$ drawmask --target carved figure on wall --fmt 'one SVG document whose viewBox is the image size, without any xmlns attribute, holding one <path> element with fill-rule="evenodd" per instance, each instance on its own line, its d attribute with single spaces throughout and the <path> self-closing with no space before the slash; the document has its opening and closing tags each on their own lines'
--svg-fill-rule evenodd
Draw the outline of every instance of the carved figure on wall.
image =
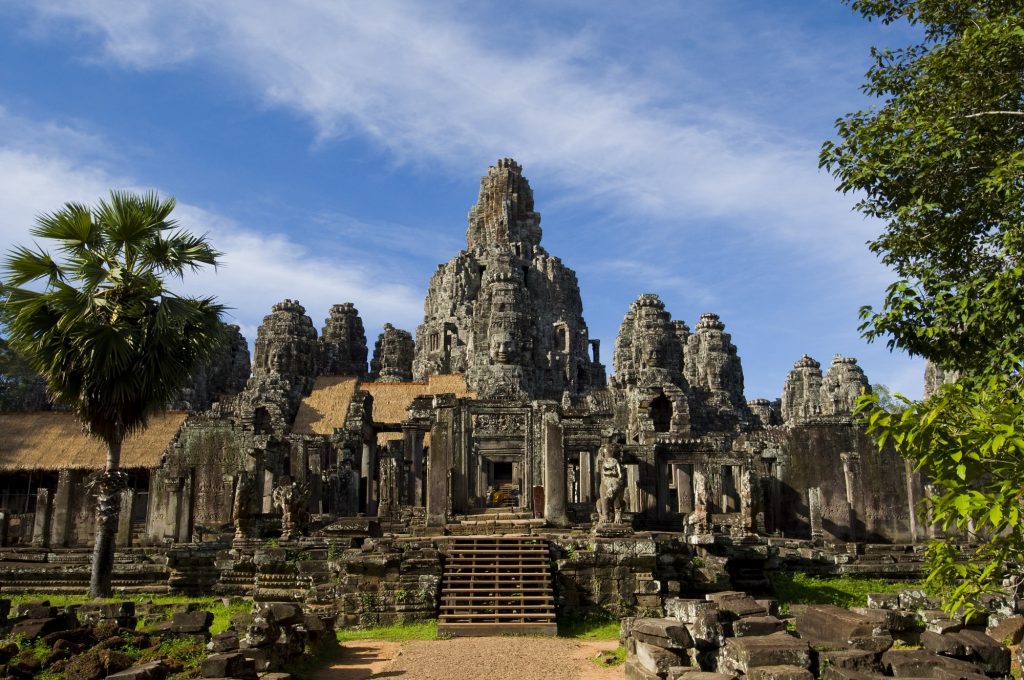
<svg viewBox="0 0 1024 680">
<path fill-rule="evenodd" d="M 235 538 L 240 539 L 248 538 L 251 534 L 252 524 L 252 507 L 256 491 L 256 483 L 254 477 L 245 471 L 241 471 L 238 475 L 233 506 L 233 517 L 236 529 Z"/>
<path fill-rule="evenodd" d="M 511 332 L 505 329 L 500 329 L 494 332 L 490 340 L 490 355 L 493 363 L 497 364 L 506 365 L 515 363 L 518 357 L 517 343 Z"/>
<path fill-rule="evenodd" d="M 398 506 L 397 491 L 398 493 L 396 461 L 393 457 L 384 457 L 379 462 L 379 492 L 378 517 L 390 517 L 397 514 Z"/>
<path fill-rule="evenodd" d="M 598 454 L 597 462 L 601 477 L 600 488 L 600 494 L 597 505 L 600 524 L 610 523 L 621 524 L 624 507 L 624 495 L 626 483 L 624 471 L 619 459 L 620 453 L 620 447 L 619 438 L 613 434 L 601 447 Z"/>
<path fill-rule="evenodd" d="M 309 498 L 309 489 L 307 484 L 291 481 L 282 484 L 274 488 L 272 498 L 274 506 L 280 509 L 282 513 L 282 540 L 291 540 L 300 535 L 304 531 L 307 518 L 306 505 Z"/>
</svg>

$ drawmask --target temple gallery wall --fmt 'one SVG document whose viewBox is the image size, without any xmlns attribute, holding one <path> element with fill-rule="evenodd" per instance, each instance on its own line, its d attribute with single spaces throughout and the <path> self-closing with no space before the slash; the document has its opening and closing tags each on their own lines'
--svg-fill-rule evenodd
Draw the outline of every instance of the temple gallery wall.
<svg viewBox="0 0 1024 680">
<path fill-rule="evenodd" d="M 478 201 L 469 211 L 466 247 L 436 269 L 427 290 L 422 324 L 407 331 L 387 325 L 370 352 L 359 312 L 352 302 L 334 305 L 319 331 L 298 300 L 276 302 L 258 329 L 252 359 L 236 326 L 218 357 L 199 371 L 168 412 L 125 445 L 124 465 L 129 471 L 117 544 L 122 550 L 172 546 L 228 546 L 360 536 L 430 537 L 500 532 L 642 540 L 660 536 L 689 546 L 742 541 L 806 541 L 810 545 L 915 543 L 936 531 L 914 518 L 913 507 L 928 489 L 892 450 L 878 451 L 852 416 L 856 397 L 870 385 L 855 359 L 837 355 L 824 365 L 805 355 L 796 360 L 776 400 L 745 400 L 741 357 L 720 317 L 703 313 L 691 326 L 672 315 L 656 294 L 640 294 L 624 313 L 607 372 L 599 341 L 589 337 L 575 272 L 542 247 L 541 219 L 520 165 L 503 158 L 482 176 Z M 102 466 L 103 452 L 64 411 L 23 410 L 0 413 L 0 544 L 12 548 L 70 548 L 91 546 L 94 523 L 90 478 Z"/>
</svg>

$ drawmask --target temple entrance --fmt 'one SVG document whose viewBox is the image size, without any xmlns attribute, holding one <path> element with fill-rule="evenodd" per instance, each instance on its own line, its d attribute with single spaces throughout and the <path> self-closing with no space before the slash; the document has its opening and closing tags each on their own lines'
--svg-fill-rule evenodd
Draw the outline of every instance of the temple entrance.
<svg viewBox="0 0 1024 680">
<path fill-rule="evenodd" d="M 522 506 L 522 492 L 517 463 L 507 460 L 493 460 L 483 459 L 482 464 L 486 486 L 486 491 L 484 498 L 486 507 L 504 507 L 514 508 Z"/>
</svg>

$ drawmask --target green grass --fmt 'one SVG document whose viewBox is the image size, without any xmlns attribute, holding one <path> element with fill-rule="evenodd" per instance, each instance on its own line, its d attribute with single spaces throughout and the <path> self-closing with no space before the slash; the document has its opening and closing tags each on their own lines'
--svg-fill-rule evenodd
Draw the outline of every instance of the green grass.
<svg viewBox="0 0 1024 680">
<path fill-rule="evenodd" d="M 193 604 L 214 614 L 214 618 L 210 631 L 215 634 L 226 630 L 230 624 L 231 617 L 237 613 L 251 611 L 252 603 L 246 600 L 233 600 L 226 607 L 221 598 L 176 596 L 153 596 L 142 594 L 98 600 L 85 595 L 50 594 L 41 593 L 27 593 L 9 595 L 12 602 L 12 609 L 16 609 L 18 604 L 29 601 L 48 600 L 52 606 L 60 607 L 95 602 L 108 602 L 131 601 L 141 604 L 150 602 L 160 605 L 183 604 Z M 156 621 L 147 621 L 148 624 Z"/>
<path fill-rule="evenodd" d="M 558 623 L 558 637 L 588 640 L 618 640 L 620 632 L 620 623 L 618 619 L 603 617 L 580 617 L 566 618 Z"/>
<path fill-rule="evenodd" d="M 923 581 L 892 581 L 855 577 L 846 575 L 830 578 L 812 576 L 800 573 L 775 573 L 772 578 L 773 587 L 781 606 L 786 607 L 791 604 L 831 604 L 845 608 L 866 606 L 866 598 L 869 593 L 893 592 L 908 589 L 923 588 Z"/>
<path fill-rule="evenodd" d="M 623 645 L 620 645 L 613 650 L 602 652 L 592 659 L 594 663 L 602 667 L 613 667 L 618 666 L 624 663 L 626 659 L 627 651 Z"/>
<path fill-rule="evenodd" d="M 368 639 L 401 642 L 413 640 L 426 640 L 437 639 L 437 620 L 425 621 L 399 624 L 362 629 L 340 629 L 336 631 L 338 641 L 342 642 L 360 639 Z"/>
</svg>

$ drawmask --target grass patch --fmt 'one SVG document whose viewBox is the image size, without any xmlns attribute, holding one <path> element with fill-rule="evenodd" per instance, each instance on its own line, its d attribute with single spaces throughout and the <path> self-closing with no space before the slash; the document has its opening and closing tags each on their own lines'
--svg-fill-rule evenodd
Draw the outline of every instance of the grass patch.
<svg viewBox="0 0 1024 680">
<path fill-rule="evenodd" d="M 225 631 L 230 624 L 232 616 L 238 613 L 252 611 L 252 602 L 245 600 L 232 600 L 226 606 L 221 598 L 176 596 L 153 596 L 142 594 L 102 599 L 95 599 L 85 595 L 51 594 L 39 593 L 11 594 L 12 610 L 23 602 L 48 600 L 52 606 L 61 607 L 96 602 L 113 602 L 132 601 L 139 605 L 151 602 L 158 605 L 193 605 L 213 613 L 214 619 L 210 629 L 213 634 Z M 140 624 L 156 623 L 155 619 L 142 621 L 140 616 Z"/>
<path fill-rule="evenodd" d="M 624 663 L 626 659 L 627 651 L 623 645 L 620 645 L 613 650 L 604 651 L 593 657 L 592 661 L 596 664 L 602 667 L 613 667 L 618 666 Z"/>
<path fill-rule="evenodd" d="M 801 573 L 777 573 L 772 576 L 773 588 L 781 606 L 786 607 L 791 604 L 830 604 L 845 608 L 866 606 L 866 596 L 871 593 L 893 592 L 908 589 L 923 588 L 923 581 L 894 581 L 856 577 L 845 575 L 828 578 L 812 576 Z"/>
<path fill-rule="evenodd" d="M 383 640 L 387 641 L 402 642 L 413 640 L 431 640 L 437 638 L 437 620 L 429 620 L 428 621 L 414 622 L 361 629 L 340 629 L 336 631 L 337 641 L 342 642 L 361 639 Z"/>
<path fill-rule="evenodd" d="M 558 637 L 588 640 L 618 640 L 620 632 L 620 623 L 618 619 L 603 617 L 586 616 L 567 618 L 558 622 Z"/>
</svg>

